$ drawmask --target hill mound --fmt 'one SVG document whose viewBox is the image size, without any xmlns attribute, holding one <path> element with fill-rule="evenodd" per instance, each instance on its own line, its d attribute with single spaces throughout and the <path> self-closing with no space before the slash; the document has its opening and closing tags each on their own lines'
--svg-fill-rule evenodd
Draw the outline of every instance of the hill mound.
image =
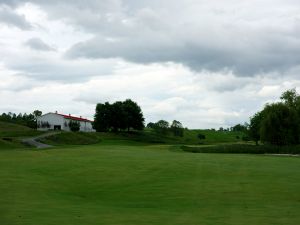
<svg viewBox="0 0 300 225">
<path fill-rule="evenodd" d="M 24 146 L 21 142 L 22 137 L 25 137 L 36 136 L 42 133 L 43 132 L 37 131 L 28 127 L 12 123 L 4 122 L 0 121 L 0 148 L 3 149 L 7 149 L 24 147 Z"/>
<path fill-rule="evenodd" d="M 62 132 L 55 135 L 53 135 L 43 138 L 38 141 L 40 141 L 47 144 L 54 145 L 82 145 L 95 144 L 99 142 L 101 140 L 99 135 L 97 134 L 99 133 L 94 133 L 76 132 Z"/>
<path fill-rule="evenodd" d="M 0 132 L 15 131 L 25 131 L 32 130 L 31 128 L 21 125 L 12 123 L 4 122 L 0 121 Z"/>
<path fill-rule="evenodd" d="M 155 132 L 151 129 L 145 129 L 144 131 L 128 132 L 110 133 L 112 132 L 102 133 L 92 133 L 74 132 L 64 132 L 51 136 L 45 138 L 41 140 L 43 142 L 47 144 L 54 145 L 72 145 L 93 144 L 98 143 L 100 140 L 105 142 L 108 141 L 114 141 L 121 140 L 132 141 L 149 144 L 182 144 L 193 145 L 204 144 L 227 143 L 233 143 L 240 142 L 243 135 L 243 133 L 239 132 L 224 132 L 208 130 L 185 130 L 183 137 L 174 136 L 174 135 L 170 133 L 163 135 Z M 200 140 L 198 137 L 199 132 L 200 133 L 205 136 L 205 139 Z"/>
<path fill-rule="evenodd" d="M 36 136 L 42 133 L 42 132 L 32 129 L 28 127 L 12 123 L 2 122 L 0 120 L 0 137 L 21 137 Z"/>
</svg>

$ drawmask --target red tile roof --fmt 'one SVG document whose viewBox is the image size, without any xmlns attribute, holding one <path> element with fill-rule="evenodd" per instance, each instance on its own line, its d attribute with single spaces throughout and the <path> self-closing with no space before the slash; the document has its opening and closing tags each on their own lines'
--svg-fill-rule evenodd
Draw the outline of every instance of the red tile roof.
<svg viewBox="0 0 300 225">
<path fill-rule="evenodd" d="M 78 121 L 89 122 L 94 122 L 92 121 L 84 118 L 78 117 L 77 117 L 69 115 L 61 114 L 57 113 L 55 114 L 60 115 L 64 117 L 65 119 L 69 119 Z"/>
</svg>

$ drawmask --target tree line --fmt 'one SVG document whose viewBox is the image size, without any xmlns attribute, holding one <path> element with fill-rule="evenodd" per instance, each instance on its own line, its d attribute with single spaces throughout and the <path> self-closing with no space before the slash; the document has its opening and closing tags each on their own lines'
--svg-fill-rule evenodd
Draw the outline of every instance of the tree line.
<svg viewBox="0 0 300 225">
<path fill-rule="evenodd" d="M 263 109 L 250 118 L 250 123 L 248 128 L 249 136 L 258 144 L 259 141 L 269 144 L 281 146 L 284 145 L 293 145 L 300 144 L 300 97 L 294 88 L 285 92 L 281 95 L 280 102 L 266 104 Z"/>
<path fill-rule="evenodd" d="M 258 144 L 260 142 L 279 146 L 286 145 L 295 145 L 300 144 L 300 96 L 294 88 L 283 93 L 280 98 L 280 102 L 266 104 L 263 109 L 251 117 L 249 124 L 245 123 L 244 125 L 239 124 L 227 129 L 220 128 L 219 131 L 239 131 L 243 132 Z M 135 102 L 130 99 L 123 101 L 117 101 L 112 104 L 108 102 L 102 103 L 98 103 L 96 106 L 93 125 L 94 129 L 99 132 L 114 131 L 114 132 L 118 131 L 143 130 L 145 120 L 140 106 Z M 29 114 L 23 113 L 16 114 L 11 112 L 7 113 L 2 113 L 0 116 L 0 121 L 9 122 L 27 126 L 33 128 L 37 128 L 37 117 L 41 116 L 42 112 L 40 110 L 36 110 Z M 160 120 L 154 123 L 151 122 L 147 124 L 147 128 L 151 128 L 156 132 L 162 135 L 172 133 L 176 136 L 184 136 L 184 129 L 182 125 L 179 121 L 175 120 L 170 124 L 168 121 Z M 78 131 L 81 125 L 73 121 L 69 125 L 72 131 Z M 199 136 L 199 139 L 204 139 L 205 137 Z"/>
<path fill-rule="evenodd" d="M 115 132 L 125 130 L 129 132 L 131 129 L 138 130 L 143 130 L 144 126 L 144 119 L 142 111 L 139 105 L 135 102 L 130 99 L 123 101 L 117 101 L 111 104 L 109 102 L 101 103 L 97 103 L 95 113 L 93 127 L 98 132 L 102 132 L 113 131 Z"/>
<path fill-rule="evenodd" d="M 10 112 L 6 113 L 2 113 L 0 116 L 0 121 L 13 123 L 18 124 L 32 128 L 37 128 L 37 122 L 36 124 L 37 117 L 41 116 L 42 115 L 42 111 L 38 110 L 36 110 L 33 112 L 28 114 L 26 113 L 23 114 L 21 113 L 18 114 Z"/>
<path fill-rule="evenodd" d="M 178 136 L 183 137 L 184 133 L 184 129 L 182 123 L 174 119 L 170 126 L 169 121 L 161 120 L 160 120 L 155 123 L 151 122 L 147 124 L 147 128 L 151 128 L 152 129 L 157 133 L 164 135 L 169 134 L 167 133 L 172 133 L 175 135 L 173 136 Z"/>
</svg>

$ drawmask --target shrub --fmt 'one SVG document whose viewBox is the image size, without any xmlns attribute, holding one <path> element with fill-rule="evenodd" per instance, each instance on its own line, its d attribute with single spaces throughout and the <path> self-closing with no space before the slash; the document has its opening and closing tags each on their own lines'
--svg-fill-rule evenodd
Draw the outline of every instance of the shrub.
<svg viewBox="0 0 300 225">
<path fill-rule="evenodd" d="M 77 121 L 70 120 L 69 125 L 71 131 L 76 132 L 80 130 L 80 123 Z"/>
<path fill-rule="evenodd" d="M 232 153 L 251 154 L 300 154 L 300 146 L 282 146 L 266 145 L 262 145 L 256 146 L 258 145 L 240 144 L 235 144 L 231 145 L 222 145 L 214 146 L 200 147 L 182 146 L 181 148 L 183 151 L 195 153 Z"/>
</svg>

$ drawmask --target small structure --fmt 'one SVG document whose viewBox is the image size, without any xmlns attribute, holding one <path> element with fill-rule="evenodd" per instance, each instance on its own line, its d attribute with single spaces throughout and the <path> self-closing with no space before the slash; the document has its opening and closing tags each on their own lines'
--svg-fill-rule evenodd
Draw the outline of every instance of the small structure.
<svg viewBox="0 0 300 225">
<path fill-rule="evenodd" d="M 92 126 L 92 121 L 81 117 L 77 117 L 69 115 L 60 114 L 56 112 L 57 113 L 50 113 L 52 112 L 45 114 L 37 118 L 37 129 L 42 131 L 51 130 L 59 130 L 70 131 L 69 124 L 70 121 L 75 121 L 79 122 L 80 126 L 80 131 L 85 132 L 95 132 L 95 131 Z"/>
</svg>

